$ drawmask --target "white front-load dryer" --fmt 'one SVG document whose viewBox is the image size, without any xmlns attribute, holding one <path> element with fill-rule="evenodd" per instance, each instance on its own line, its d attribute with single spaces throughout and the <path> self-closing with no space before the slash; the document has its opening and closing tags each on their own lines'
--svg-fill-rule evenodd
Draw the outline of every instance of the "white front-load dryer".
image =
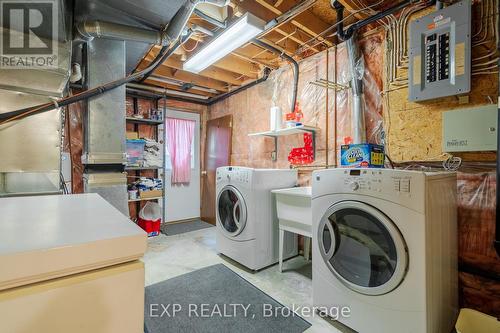
<svg viewBox="0 0 500 333">
<path fill-rule="evenodd" d="M 218 168 L 216 174 L 216 246 L 217 252 L 222 254 L 253 270 L 258 270 L 277 262 L 279 251 L 278 246 L 279 228 L 276 213 L 276 203 L 270 190 L 293 187 L 297 182 L 297 171 L 286 169 L 257 169 L 242 167 L 234 167 L 230 166 Z M 297 235 L 287 235 L 285 242 L 285 259 L 297 255 Z"/>
<path fill-rule="evenodd" d="M 313 304 L 328 313 L 333 308 L 349 307 L 350 313 L 335 319 L 360 333 L 442 333 L 451 331 L 458 312 L 456 192 L 456 175 L 452 173 L 431 173 L 386 169 L 333 169 L 314 172 L 312 182 L 313 240 Z"/>
</svg>

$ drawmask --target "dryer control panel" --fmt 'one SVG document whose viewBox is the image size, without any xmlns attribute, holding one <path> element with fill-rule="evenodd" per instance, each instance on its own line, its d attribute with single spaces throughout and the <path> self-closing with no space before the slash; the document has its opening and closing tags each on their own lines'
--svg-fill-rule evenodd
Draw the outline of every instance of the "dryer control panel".
<svg viewBox="0 0 500 333">
<path fill-rule="evenodd" d="M 418 211 L 423 211 L 425 204 L 426 185 L 428 177 L 440 181 L 455 176 L 451 173 L 439 172 L 441 173 L 426 173 L 419 171 L 415 171 L 395 169 L 326 169 L 313 172 L 312 187 L 312 200 L 327 196 L 336 196 L 336 200 L 362 200 L 366 196 L 395 203 Z"/>
<path fill-rule="evenodd" d="M 382 170 L 373 170 L 351 169 L 344 171 L 343 183 L 347 190 L 354 192 L 362 191 L 365 192 L 393 192 L 410 195 L 411 191 L 411 176 L 404 176 L 394 175 L 390 177 L 390 183 L 389 185 L 387 177 Z"/>
</svg>

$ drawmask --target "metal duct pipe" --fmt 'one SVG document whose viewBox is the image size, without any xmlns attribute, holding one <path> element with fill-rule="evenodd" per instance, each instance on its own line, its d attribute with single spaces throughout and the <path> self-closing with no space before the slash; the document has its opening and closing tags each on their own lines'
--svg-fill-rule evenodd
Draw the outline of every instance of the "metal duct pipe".
<svg viewBox="0 0 500 333">
<path fill-rule="evenodd" d="M 294 78 L 294 84 L 293 88 L 292 99 L 291 112 L 294 112 L 297 100 L 298 85 L 299 77 L 299 66 L 297 62 L 290 56 L 278 49 L 268 44 L 257 39 L 253 39 L 251 42 L 262 47 L 272 52 L 280 55 L 292 64 L 293 68 Z"/>
<path fill-rule="evenodd" d="M 194 12 L 198 17 L 213 25 L 214 25 L 219 28 L 224 29 L 227 27 L 227 22 L 222 22 L 215 19 L 208 15 L 197 9 L 195 9 Z"/>
<path fill-rule="evenodd" d="M 228 5 L 230 1 L 228 0 L 187 0 L 184 4 L 178 11 L 169 23 L 165 32 L 166 36 L 170 39 L 171 42 L 177 40 L 180 36 L 190 17 L 198 4 L 211 4 L 219 7 L 223 7 Z"/>
<path fill-rule="evenodd" d="M 150 30 L 119 24 L 101 21 L 85 21 L 76 25 L 76 30 L 81 37 L 87 40 L 94 38 L 104 38 L 130 41 L 161 45 L 168 45 L 169 42 L 165 34 L 159 31 Z"/>
<path fill-rule="evenodd" d="M 33 106 L 26 108 L 0 114 L 0 125 L 36 114 L 49 111 L 55 108 L 62 107 L 86 99 L 90 99 L 108 92 L 134 80 L 139 79 L 148 74 L 169 57 L 168 50 L 174 40 L 170 40 L 167 45 L 164 45 L 157 56 L 148 67 L 138 72 L 132 74 L 125 77 L 87 90 L 74 95 L 59 99 L 53 102 Z M 166 39 L 177 38 L 181 35 L 190 16 L 196 5 L 203 3 L 213 4 L 221 6 L 227 4 L 229 0 L 187 0 L 171 21 L 165 32 Z M 94 36 L 89 32 L 90 37 L 107 37 L 106 31 L 98 30 L 99 33 Z M 121 34 L 122 40 L 127 40 L 128 36 Z M 111 35 L 116 38 L 120 35 Z M 183 22 L 185 25 L 178 25 Z M 80 27 L 85 27 L 85 24 Z"/>
<path fill-rule="evenodd" d="M 359 29 L 377 21 L 405 7 L 410 4 L 417 2 L 416 0 L 405 0 L 398 4 L 363 20 L 357 22 L 353 24 L 344 32 L 344 6 L 337 0 L 331 0 L 331 6 L 336 10 L 337 30 L 337 34 L 341 40 L 346 41 L 349 58 L 349 62 L 350 72 L 352 77 L 351 82 L 351 86 L 353 98 L 352 105 L 352 121 L 353 143 L 362 143 L 366 142 L 366 131 L 364 115 L 364 98 L 362 77 L 357 79 L 358 74 L 356 73 L 357 61 L 360 57 L 358 48 L 356 44 L 355 34 Z"/>
<path fill-rule="evenodd" d="M 174 16 L 164 31 L 158 31 L 128 26 L 109 22 L 99 21 L 88 21 L 79 23 L 76 27 L 78 34 L 83 38 L 87 40 L 93 38 L 105 38 L 132 41 L 167 46 L 179 39 L 188 21 L 196 6 L 200 4 L 212 4 L 221 7 L 226 6 L 230 0 L 187 0 Z"/>
<path fill-rule="evenodd" d="M 358 60 L 360 57 L 359 50 L 356 43 L 356 39 L 355 35 L 346 41 L 349 61 L 349 69 L 351 76 L 352 104 L 352 139 L 354 144 L 365 143 L 366 141 L 366 134 L 364 105 L 363 78 L 358 78 L 364 74 L 358 72 Z"/>
</svg>

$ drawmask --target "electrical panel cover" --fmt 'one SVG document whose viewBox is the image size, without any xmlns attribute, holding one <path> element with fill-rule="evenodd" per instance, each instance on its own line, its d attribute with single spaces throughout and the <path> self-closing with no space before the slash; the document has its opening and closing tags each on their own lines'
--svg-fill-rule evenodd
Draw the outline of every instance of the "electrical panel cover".
<svg viewBox="0 0 500 333">
<path fill-rule="evenodd" d="M 443 137 L 442 144 L 442 148 L 444 152 L 464 152 L 487 151 L 493 151 L 497 150 L 497 139 L 498 109 L 496 104 L 490 104 L 484 106 L 466 109 L 447 111 L 442 114 Z"/>
<path fill-rule="evenodd" d="M 410 23 L 410 44 L 409 55 L 410 59 L 409 70 L 409 100 L 415 102 L 428 100 L 443 97 L 464 94 L 470 92 L 471 64 L 471 0 L 464 0 L 423 17 L 416 19 Z"/>
</svg>

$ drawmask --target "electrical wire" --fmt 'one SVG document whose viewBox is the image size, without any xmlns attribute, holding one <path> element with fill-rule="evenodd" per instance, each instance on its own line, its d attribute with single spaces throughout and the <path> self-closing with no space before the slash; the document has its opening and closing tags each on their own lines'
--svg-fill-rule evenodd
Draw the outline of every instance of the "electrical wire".
<svg viewBox="0 0 500 333">
<path fill-rule="evenodd" d="M 444 161 L 443 161 L 442 165 L 445 170 L 450 171 L 456 171 L 460 168 L 462 164 L 462 160 L 460 157 L 450 156 L 449 158 Z"/>
</svg>

